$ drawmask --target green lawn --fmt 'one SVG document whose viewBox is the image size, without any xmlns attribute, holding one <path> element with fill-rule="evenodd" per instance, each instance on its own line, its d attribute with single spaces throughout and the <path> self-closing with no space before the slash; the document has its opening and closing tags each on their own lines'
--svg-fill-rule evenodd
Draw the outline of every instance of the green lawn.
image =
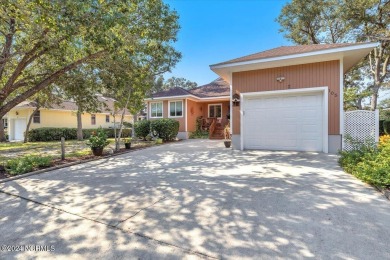
<svg viewBox="0 0 390 260">
<path fill-rule="evenodd" d="M 16 142 L 0 143 L 0 164 L 4 164 L 7 160 L 27 155 L 50 156 L 54 158 L 59 158 L 61 154 L 61 141 L 52 141 L 50 142 L 32 142 L 28 143 Z M 79 157 L 91 154 L 91 149 L 86 145 L 86 141 L 68 140 L 70 141 L 65 141 L 65 147 L 66 157 Z M 132 141 L 132 148 L 144 147 L 145 146 L 150 146 L 154 144 L 153 142 Z M 114 138 L 108 139 L 111 143 L 104 149 L 108 150 L 110 149 L 114 150 L 115 146 L 115 142 Z M 124 144 L 121 142 L 121 148 L 124 148 Z"/>
</svg>

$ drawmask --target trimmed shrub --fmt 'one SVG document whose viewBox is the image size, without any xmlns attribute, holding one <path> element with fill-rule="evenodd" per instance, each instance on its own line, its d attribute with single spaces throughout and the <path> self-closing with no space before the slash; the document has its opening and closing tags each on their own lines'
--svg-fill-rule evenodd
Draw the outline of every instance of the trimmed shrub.
<svg viewBox="0 0 390 260">
<path fill-rule="evenodd" d="M 166 141 L 174 140 L 176 137 L 178 133 L 179 129 L 179 122 L 173 119 L 158 119 L 156 120 L 152 120 L 150 124 L 150 128 L 153 135 L 158 137 Z"/>
<path fill-rule="evenodd" d="M 143 138 L 144 141 L 147 135 L 148 136 L 150 133 L 150 122 L 151 121 L 147 120 L 136 121 L 134 127 L 135 135 L 140 138 Z"/>
<path fill-rule="evenodd" d="M 33 171 L 38 169 L 42 167 L 48 167 L 51 165 L 52 159 L 51 157 L 47 156 L 28 155 L 28 156 L 21 157 L 9 160 L 6 164 L 5 167 L 7 171 L 9 174 L 14 175 L 21 174 Z"/>
<path fill-rule="evenodd" d="M 28 137 L 29 141 L 33 142 L 40 141 L 58 141 L 63 137 L 67 140 L 77 140 L 77 128 L 60 128 L 46 127 L 42 128 L 33 129 L 28 132 Z M 92 134 L 92 133 L 97 131 L 97 129 L 83 129 L 83 137 L 87 140 Z M 103 129 L 106 134 L 108 138 L 114 138 L 114 131 L 113 127 L 108 129 Z M 131 129 L 122 129 L 122 137 L 127 137 L 131 136 Z"/>
</svg>

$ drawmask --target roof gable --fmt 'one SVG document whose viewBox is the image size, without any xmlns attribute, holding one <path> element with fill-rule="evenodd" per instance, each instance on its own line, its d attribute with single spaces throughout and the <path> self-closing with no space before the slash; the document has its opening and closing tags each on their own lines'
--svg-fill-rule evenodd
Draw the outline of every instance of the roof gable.
<svg viewBox="0 0 390 260">
<path fill-rule="evenodd" d="M 228 83 L 221 78 L 218 78 L 210 83 L 190 90 L 189 92 L 194 95 L 200 98 L 217 97 L 225 96 L 229 96 L 230 94 L 230 87 L 229 83 Z"/>
<path fill-rule="evenodd" d="M 159 99 L 163 98 L 178 97 L 186 97 L 190 96 L 202 99 L 202 98 L 225 97 L 230 95 L 230 87 L 229 83 L 225 81 L 221 78 L 219 78 L 207 84 L 188 90 L 182 89 L 184 88 L 178 87 L 172 88 L 164 91 L 158 92 L 152 95 L 152 99 L 159 98 Z"/>
</svg>

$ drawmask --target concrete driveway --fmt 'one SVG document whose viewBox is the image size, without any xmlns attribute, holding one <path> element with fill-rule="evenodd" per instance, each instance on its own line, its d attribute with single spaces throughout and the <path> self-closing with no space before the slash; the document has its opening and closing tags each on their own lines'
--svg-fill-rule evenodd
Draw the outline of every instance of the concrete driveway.
<svg viewBox="0 0 390 260">
<path fill-rule="evenodd" d="M 190 140 L 165 145 L 28 177 L 0 184 L 0 244 L 13 246 L 26 245 L 53 246 L 54 252 L 42 251 L 0 252 L 0 257 L 91 258 L 167 258 L 252 258 L 273 259 L 277 258 L 360 259 L 389 259 L 390 217 L 390 202 L 374 189 L 342 171 L 337 165 L 337 156 L 309 153 L 254 151 L 234 151 L 223 148 L 222 141 Z"/>
</svg>

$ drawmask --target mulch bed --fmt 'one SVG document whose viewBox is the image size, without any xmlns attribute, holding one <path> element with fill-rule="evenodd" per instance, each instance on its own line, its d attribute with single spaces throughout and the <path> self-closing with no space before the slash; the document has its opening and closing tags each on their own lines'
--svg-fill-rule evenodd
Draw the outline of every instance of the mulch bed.
<svg viewBox="0 0 390 260">
<path fill-rule="evenodd" d="M 88 155 L 76 157 L 73 157 L 65 158 L 65 160 L 61 160 L 60 158 L 54 159 L 50 167 L 42 167 L 35 169 L 34 170 L 34 171 L 52 167 L 59 166 L 75 162 L 80 162 L 85 161 L 91 159 L 97 159 L 102 158 L 106 156 L 110 156 L 117 155 L 142 149 L 152 146 L 143 146 L 141 147 L 132 147 L 129 151 L 129 149 L 122 148 L 118 151 L 112 153 L 114 154 L 105 153 L 101 158 L 100 156 Z M 11 175 L 7 173 L 4 166 L 0 164 L 0 180 L 16 176 L 18 175 Z"/>
</svg>

